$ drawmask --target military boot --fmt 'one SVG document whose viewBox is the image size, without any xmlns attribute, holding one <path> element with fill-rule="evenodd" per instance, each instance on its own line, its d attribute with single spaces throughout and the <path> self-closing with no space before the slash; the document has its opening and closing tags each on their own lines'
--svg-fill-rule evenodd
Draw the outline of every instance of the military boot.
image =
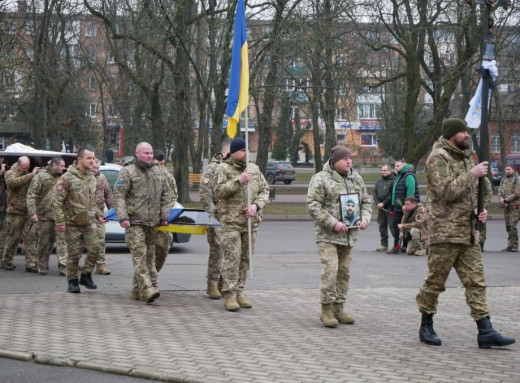
<svg viewBox="0 0 520 383">
<path fill-rule="evenodd" d="M 212 299 L 219 299 L 222 297 L 221 293 L 218 288 L 218 285 L 215 283 L 210 282 L 209 284 L 208 282 L 207 292 L 208 296 Z"/>
<path fill-rule="evenodd" d="M 327 304 L 322 304 L 322 311 L 320 319 L 324 324 L 327 327 L 331 327 L 331 328 L 339 326 L 338 325 L 338 320 L 335 318 L 333 310 L 333 305 L 334 304 L 331 303 Z"/>
<path fill-rule="evenodd" d="M 143 300 L 143 297 L 140 291 L 136 290 L 132 290 L 130 298 L 132 300 Z"/>
<path fill-rule="evenodd" d="M 441 340 L 435 332 L 433 328 L 433 314 L 422 313 L 422 317 L 421 324 L 419 332 L 419 337 L 421 341 L 427 344 L 432 345 L 441 346 Z"/>
<path fill-rule="evenodd" d="M 93 282 L 91 275 L 91 273 L 87 273 L 89 274 L 81 274 L 80 278 L 79 283 L 80 284 L 84 286 L 88 289 L 97 289 L 97 285 Z"/>
<path fill-rule="evenodd" d="M 355 319 L 344 312 L 343 311 L 344 304 L 342 303 L 333 303 L 333 310 L 335 318 L 337 319 L 339 323 L 346 324 L 353 324 L 355 321 Z"/>
<path fill-rule="evenodd" d="M 479 348 L 488 349 L 494 346 L 497 347 L 503 347 L 514 343 L 517 341 L 513 338 L 509 337 L 505 337 L 495 330 L 494 330 L 490 321 L 490 317 L 489 316 L 476 322 L 478 327 L 479 332 L 477 339 Z"/>
<path fill-rule="evenodd" d="M 242 295 L 237 297 L 237 303 L 239 304 L 240 308 L 252 308 L 252 304 L 243 296 Z"/>
<path fill-rule="evenodd" d="M 95 273 L 97 274 L 106 275 L 110 275 L 111 273 L 110 268 L 109 270 L 105 263 L 101 265 L 98 265 L 97 264 Z"/>
<path fill-rule="evenodd" d="M 160 297 L 160 293 L 158 288 L 153 286 L 147 288 L 144 293 L 144 297 L 147 303 L 151 303 L 155 301 L 155 299 L 156 299 Z"/>
<path fill-rule="evenodd" d="M 68 288 L 67 292 L 70 293 L 80 293 L 80 288 L 78 284 L 78 279 L 76 278 L 77 279 L 72 279 L 68 281 Z"/>
<path fill-rule="evenodd" d="M 234 312 L 240 310 L 240 306 L 237 300 L 236 296 L 232 295 L 230 296 L 226 296 L 225 299 L 225 307 L 227 311 L 231 311 Z"/>
</svg>

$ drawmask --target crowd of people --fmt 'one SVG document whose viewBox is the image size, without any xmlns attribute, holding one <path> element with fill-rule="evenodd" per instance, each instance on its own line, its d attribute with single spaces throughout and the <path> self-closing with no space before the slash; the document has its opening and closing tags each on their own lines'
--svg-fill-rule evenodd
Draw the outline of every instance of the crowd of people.
<svg viewBox="0 0 520 383">
<path fill-rule="evenodd" d="M 442 133 L 426 161 L 427 207 L 420 199 L 418 183 L 411 165 L 402 160 L 395 163 L 396 175 L 387 164 L 382 167 L 382 177 L 376 184 L 371 199 L 362 177 L 352 169 L 352 153 L 343 145 L 334 146 L 323 169 L 311 178 L 307 196 L 307 210 L 314 221 L 318 255 L 322 264 L 320 283 L 321 322 L 331 329 L 341 324 L 353 325 L 356 319 L 348 312 L 347 295 L 350 279 L 350 266 L 358 231 L 367 229 L 371 220 L 373 203 L 377 208 L 381 245 L 376 251 L 394 253 L 405 252 L 411 255 L 428 255 L 428 275 L 416 298 L 421 317 L 419 340 L 430 345 L 442 345 L 433 327 L 433 316 L 437 311 L 438 297 L 445 289 L 445 284 L 451 269 L 455 268 L 466 291 L 466 300 L 478 329 L 478 345 L 482 348 L 506 346 L 516 342 L 514 338 L 506 337 L 494 330 L 490 322 L 482 260 L 483 243 L 475 226 L 476 221 L 485 223 L 491 193 L 488 189 L 484 211 L 476 212 L 477 181 L 488 173 L 488 162 L 473 165 L 466 122 L 453 117 L 443 122 Z M 59 273 L 67 276 L 69 293 L 80 293 L 80 284 L 88 289 L 97 289 L 91 272 L 103 275 L 111 274 L 106 264 L 105 245 L 104 209 L 114 207 L 133 260 L 134 273 L 130 298 L 151 303 L 160 297 L 158 274 L 163 266 L 173 239 L 171 233 L 158 230 L 159 226 L 167 226 L 169 214 L 177 199 L 175 179 L 165 167 L 165 154 L 144 141 L 136 146 L 135 159 L 122 168 L 115 183 L 113 194 L 92 151 L 86 148 L 78 150 L 76 161 L 64 173 L 65 163 L 61 157 L 53 157 L 46 168 L 30 170 L 30 159 L 22 156 L 8 172 L 3 164 L 0 170 L 0 199 L 5 201 L 2 229 L 3 248 L 2 267 L 6 270 L 14 270 L 13 257 L 22 238 L 25 245 L 25 271 L 45 275 L 53 243 L 57 243 Z M 258 166 L 247 162 L 246 141 L 236 137 L 217 154 L 201 174 L 200 198 L 208 214 L 218 220 L 221 226 L 208 229 L 207 236 L 210 250 L 207 275 L 207 293 L 210 299 L 224 298 L 224 309 L 234 312 L 254 306 L 244 293 L 246 279 L 264 207 L 268 203 L 269 187 Z M 511 167 L 506 167 L 506 176 L 500 186 L 499 197 L 506 210 L 506 225 L 509 235 L 507 251 L 518 251 L 517 227 L 519 194 L 517 184 L 518 176 Z M 388 229 L 394 239 L 393 246 L 388 252 L 389 240 Z M 78 264 L 85 249 L 86 255 L 83 266 Z"/>
</svg>

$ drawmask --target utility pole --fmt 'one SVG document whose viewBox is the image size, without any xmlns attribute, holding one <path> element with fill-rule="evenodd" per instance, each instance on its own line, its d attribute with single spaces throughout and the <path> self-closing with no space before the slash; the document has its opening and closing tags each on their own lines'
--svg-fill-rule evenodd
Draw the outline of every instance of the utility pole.
<svg viewBox="0 0 520 383">
<path fill-rule="evenodd" d="M 512 3 L 508 0 L 468 0 L 469 5 L 484 5 L 483 29 L 482 62 L 478 64 L 477 70 L 482 78 L 481 113 L 480 136 L 480 149 L 478 155 L 480 162 L 489 160 L 489 141 L 488 118 L 489 91 L 494 88 L 494 82 L 490 74 L 489 69 L 485 69 L 484 62 L 489 62 L 495 59 L 495 41 L 493 28 L 495 18 L 494 14 L 496 7 L 504 7 L 506 10 Z M 485 180 L 482 176 L 478 182 L 478 199 L 477 210 L 479 214 L 484 210 L 485 188 Z M 485 224 L 477 220 L 476 227 L 477 230 L 483 229 Z"/>
</svg>

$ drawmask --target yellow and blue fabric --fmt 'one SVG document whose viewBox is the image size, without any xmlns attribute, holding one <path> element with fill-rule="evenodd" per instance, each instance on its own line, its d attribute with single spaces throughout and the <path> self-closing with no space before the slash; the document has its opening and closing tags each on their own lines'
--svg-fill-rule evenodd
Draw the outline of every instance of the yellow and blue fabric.
<svg viewBox="0 0 520 383">
<path fill-rule="evenodd" d="M 227 128 L 227 134 L 231 139 L 235 137 L 237 133 L 237 125 L 239 121 L 240 114 L 244 111 L 248 104 L 249 92 L 249 73 L 248 54 L 247 33 L 244 2 L 243 0 L 238 0 L 236 11 L 234 29 L 234 39 L 232 51 L 230 80 L 229 85 L 226 113 L 228 117 Z"/>
</svg>

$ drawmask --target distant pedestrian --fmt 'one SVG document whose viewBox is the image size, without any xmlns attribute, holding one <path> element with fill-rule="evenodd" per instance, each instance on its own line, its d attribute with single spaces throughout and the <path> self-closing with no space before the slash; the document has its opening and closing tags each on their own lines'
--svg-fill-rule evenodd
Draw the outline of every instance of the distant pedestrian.
<svg viewBox="0 0 520 383">
<path fill-rule="evenodd" d="M 55 230 L 54 212 L 52 207 L 53 193 L 56 183 L 66 168 L 64 158 L 57 156 L 52 158 L 47 166 L 39 171 L 32 180 L 27 195 L 27 201 L 28 215 L 36 230 L 34 231 L 36 246 L 27 247 L 26 252 L 31 251 L 35 252 L 30 256 L 38 259 L 37 266 L 39 275 L 46 275 L 50 255 L 56 239 Z M 59 272 L 66 273 L 66 260 L 60 258 L 58 252 L 58 268 Z"/>
<path fill-rule="evenodd" d="M 508 236 L 508 244 L 506 248 L 501 251 L 518 252 L 518 233 L 517 226 L 520 215 L 519 207 L 520 199 L 520 188 L 519 175 L 514 169 L 512 165 L 507 165 L 505 168 L 505 177 L 503 177 L 500 183 L 498 194 L 500 203 L 504 208 L 504 217 L 506 229 Z"/>
<path fill-rule="evenodd" d="M 92 170 L 96 180 L 96 205 L 101 212 L 104 212 L 106 206 L 109 210 L 114 206 L 113 199 L 112 190 L 105 175 L 100 172 L 101 160 L 97 158 L 95 158 Z M 111 272 L 106 263 L 106 243 L 105 245 L 106 223 L 98 220 L 96 223 L 96 229 L 99 246 L 96 262 L 96 274 L 106 275 L 110 275 Z"/>
<path fill-rule="evenodd" d="M 13 263 L 13 258 L 17 250 L 21 239 L 23 239 L 26 247 L 32 247 L 36 246 L 36 235 L 30 236 L 29 232 L 36 229 L 27 214 L 27 204 L 26 197 L 31 181 L 38 172 L 40 168 L 35 166 L 30 173 L 30 161 L 28 157 L 22 155 L 5 175 L 5 179 L 8 195 L 6 211 L 7 213 L 4 225 L 6 225 L 5 231 L 6 235 L 3 252 L 3 261 L 5 270 L 12 270 L 16 267 Z M 25 272 L 38 273 L 37 264 L 36 251 L 28 251 L 25 255 Z"/>
<path fill-rule="evenodd" d="M 404 206 L 406 198 L 413 196 L 418 201 L 420 201 L 419 189 L 413 166 L 404 160 L 400 160 L 395 163 L 395 166 L 397 176 L 392 187 L 392 203 L 393 215 L 392 222 L 394 229 L 394 247 L 387 252 L 389 254 L 395 254 L 399 252 L 406 252 L 406 247 L 407 243 L 404 239 L 401 247 L 399 245 L 400 238 L 398 234 L 399 230 L 397 226 L 401 223 L 403 215 L 402 207 Z"/>
<path fill-rule="evenodd" d="M 178 193 L 175 179 L 172 173 L 166 168 L 166 158 L 164 152 L 159 149 L 154 149 L 154 159 L 166 180 L 170 189 L 170 201 L 169 208 L 174 208 L 178 197 Z M 173 233 L 169 232 L 159 231 L 157 240 L 155 256 L 155 261 L 157 273 L 159 273 L 164 265 L 169 252 L 173 244 Z"/>
<path fill-rule="evenodd" d="M 381 242 L 381 246 L 375 250 L 381 252 L 386 252 L 388 249 L 389 240 L 388 229 L 393 237 L 395 237 L 395 235 L 392 217 L 392 189 L 395 179 L 395 175 L 392 171 L 390 165 L 386 164 L 381 167 L 382 176 L 376 183 L 373 192 L 374 203 L 378 210 L 377 223 L 378 221 Z"/>
<path fill-rule="evenodd" d="M 477 341 L 480 348 L 489 348 L 493 346 L 505 346 L 515 343 L 515 339 L 503 336 L 492 328 L 486 301 L 486 286 L 478 233 L 475 229 L 475 221 L 486 222 L 487 210 L 483 211 L 477 215 L 476 206 L 477 179 L 486 175 L 488 171 L 488 162 L 484 161 L 475 166 L 472 160 L 466 121 L 456 118 L 445 119 L 442 126 L 443 134 L 435 143 L 426 163 L 426 173 L 428 194 L 430 243 L 428 261 L 429 273 L 416 298 L 417 304 L 422 315 L 419 337 L 422 342 L 432 345 L 441 345 L 441 340 L 433 328 L 433 316 L 437 311 L 438 297 L 445 289 L 445 284 L 452 268 L 456 270 L 458 276 L 465 289 L 466 302 L 470 308 L 472 317 L 476 322 L 478 329 Z"/>
<path fill-rule="evenodd" d="M 114 153 L 111 147 L 109 147 L 106 152 L 105 154 L 106 156 L 106 162 L 109 163 L 113 163 L 114 155 Z"/>
<path fill-rule="evenodd" d="M 221 238 L 224 249 L 224 255 L 222 275 L 223 285 L 222 289 L 225 300 L 225 308 L 229 311 L 237 311 L 241 308 L 252 308 L 251 304 L 244 295 L 244 288 L 252 254 L 249 254 L 248 244 L 251 240 L 251 250 L 254 251 L 259 225 L 261 221 L 262 210 L 268 202 L 269 186 L 256 164 L 246 163 L 246 149 L 245 140 L 241 138 L 235 138 L 230 145 L 230 157 L 221 164 L 217 166 L 213 180 L 213 189 L 217 200 L 216 213 L 222 225 Z M 251 237 L 248 231 L 248 219 L 251 219 Z M 248 206 L 248 187 L 250 191 L 251 203 Z"/>
<path fill-rule="evenodd" d="M 416 200 L 415 197 L 407 197 L 405 200 L 405 204 L 403 207 L 403 215 L 402 222 L 398 226 L 400 231 L 399 236 L 407 241 L 407 254 L 409 255 L 422 256 L 427 254 L 428 244 L 428 212 L 424 205 Z"/>
<path fill-rule="evenodd" d="M 91 276 L 98 254 L 99 244 L 96 229 L 96 221 L 105 222 L 104 216 L 96 204 L 96 181 L 92 171 L 95 157 L 95 152 L 81 147 L 77 154 L 77 159 L 59 179 L 56 184 L 52 204 L 55 217 L 56 231 L 64 232 L 68 251 L 67 266 L 68 293 L 80 293 L 79 283 L 89 289 L 98 289 Z M 79 280 L 78 281 L 79 263 L 84 249 L 88 250 L 86 256 Z"/>
<path fill-rule="evenodd" d="M 321 171 L 312 177 L 309 185 L 307 197 L 307 210 L 314 220 L 318 253 L 322 264 L 321 281 L 320 285 L 322 313 L 320 318 L 326 327 L 336 327 L 338 323 L 353 324 L 355 319 L 343 311 L 350 280 L 350 266 L 353 247 L 357 240 L 358 228 L 348 228 L 342 220 L 342 215 L 339 197 L 343 194 L 359 193 L 360 213 L 361 213 L 359 229 L 364 230 L 368 227 L 371 217 L 372 204 L 361 176 L 353 171 L 351 153 L 349 149 L 343 146 L 337 145 L 332 148 L 330 159 Z"/>
<path fill-rule="evenodd" d="M 207 240 L 210 248 L 209 253 L 207 277 L 207 294 L 212 299 L 220 299 L 222 296 L 219 287 L 221 280 L 223 249 L 221 237 L 221 227 L 209 227 L 207 231 Z M 200 199 L 206 212 L 212 217 L 219 219 L 216 215 L 216 205 L 218 201 L 214 194 L 213 185 L 213 180 L 217 166 L 223 162 L 229 156 L 229 143 L 222 145 L 221 152 L 214 156 L 210 164 L 203 170 L 199 190 Z"/>
<path fill-rule="evenodd" d="M 117 216 L 121 227 L 125 228 L 125 239 L 133 260 L 134 268 L 134 275 L 132 285 L 131 300 L 143 300 L 149 303 L 160 297 L 160 292 L 158 287 L 155 260 L 155 255 L 159 224 L 166 227 L 171 202 L 170 189 L 162 172 L 153 160 L 153 150 L 151 145 L 146 142 L 142 142 L 137 145 L 135 153 L 135 160 L 127 163 L 120 172 L 114 187 L 114 200 Z"/>
</svg>

